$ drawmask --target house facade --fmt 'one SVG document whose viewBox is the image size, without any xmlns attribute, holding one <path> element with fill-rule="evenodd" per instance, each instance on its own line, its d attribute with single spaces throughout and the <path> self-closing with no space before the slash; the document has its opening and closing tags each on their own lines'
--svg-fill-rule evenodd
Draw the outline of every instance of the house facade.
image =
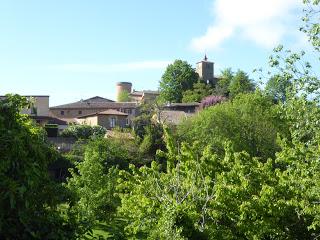
<svg viewBox="0 0 320 240">
<path fill-rule="evenodd" d="M 28 108 L 26 108 L 22 109 L 21 113 L 24 114 L 26 114 L 32 116 L 49 116 L 49 96 L 47 95 L 24 95 L 23 97 L 27 98 L 28 101 L 30 101 L 30 104 Z M 0 100 L 6 98 L 6 96 L 0 96 Z"/>
<path fill-rule="evenodd" d="M 142 91 L 133 91 L 129 94 L 131 101 L 140 103 L 144 102 L 149 103 L 155 101 L 156 98 L 160 95 L 159 91 L 144 90 Z"/>
<path fill-rule="evenodd" d="M 120 112 L 116 110 L 109 109 L 109 110 L 104 111 L 96 113 L 86 115 L 78 117 L 79 123 L 88 125 L 95 126 L 97 125 L 102 126 L 109 130 L 110 130 L 116 127 L 120 127 L 122 128 L 129 127 L 129 123 L 128 114 L 126 113 Z"/>
<path fill-rule="evenodd" d="M 109 110 L 117 111 L 117 112 L 125 114 L 125 115 L 118 114 L 118 116 L 126 116 L 128 122 L 130 127 L 132 120 L 138 113 L 137 111 L 138 103 L 134 102 L 115 102 L 111 100 L 100 97 L 95 97 L 84 100 L 81 100 L 77 102 L 56 106 L 50 108 L 50 116 L 55 117 L 65 120 L 65 121 L 77 123 L 83 122 L 81 117 L 92 115 Z M 95 120 L 89 119 L 93 122 Z"/>
</svg>

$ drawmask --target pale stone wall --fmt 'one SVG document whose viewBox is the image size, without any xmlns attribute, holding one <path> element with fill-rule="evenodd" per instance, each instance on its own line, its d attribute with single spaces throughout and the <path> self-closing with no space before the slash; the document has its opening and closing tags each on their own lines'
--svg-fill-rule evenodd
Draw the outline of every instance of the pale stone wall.
<svg viewBox="0 0 320 240">
<path fill-rule="evenodd" d="M 126 122 L 127 116 L 108 115 L 107 115 L 99 115 L 98 120 L 98 125 L 102 126 L 108 129 L 110 129 L 112 128 L 110 124 L 111 124 L 111 119 L 114 118 L 115 118 L 115 122 L 116 126 L 125 127 L 126 127 Z"/>
<path fill-rule="evenodd" d="M 91 125 L 89 126 L 94 126 L 98 125 L 98 116 L 89 116 L 85 118 L 82 118 L 78 119 L 79 123 L 84 124 Z"/>
<path fill-rule="evenodd" d="M 202 61 L 198 63 L 197 64 L 196 71 L 199 75 L 199 77 L 205 81 L 208 81 L 206 80 L 212 81 L 214 77 L 214 63 L 212 62 Z"/>
<path fill-rule="evenodd" d="M 40 116 L 49 116 L 49 96 L 27 96 L 28 101 L 29 100 L 31 99 L 33 103 L 33 108 L 23 109 L 21 112 L 24 114 Z"/>
<path fill-rule="evenodd" d="M 125 92 L 131 93 L 132 87 L 132 83 L 128 82 L 118 82 L 116 85 L 116 95 L 118 100 L 119 94 L 123 91 L 127 91 Z"/>
</svg>

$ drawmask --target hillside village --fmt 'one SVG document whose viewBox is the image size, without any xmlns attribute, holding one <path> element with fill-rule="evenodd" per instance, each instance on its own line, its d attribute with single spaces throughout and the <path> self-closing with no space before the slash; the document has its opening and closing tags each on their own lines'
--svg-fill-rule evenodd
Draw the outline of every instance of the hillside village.
<svg viewBox="0 0 320 240">
<path fill-rule="evenodd" d="M 116 101 L 99 96 L 95 96 L 87 99 L 82 99 L 76 102 L 63 104 L 62 105 L 49 107 L 49 102 L 50 96 L 46 95 L 42 95 L 24 96 L 32 100 L 32 106 L 28 109 L 22 111 L 27 114 L 39 124 L 43 126 L 50 124 L 50 126 L 56 125 L 60 133 L 65 128 L 71 124 L 84 124 L 92 126 L 98 125 L 104 127 L 108 130 L 118 127 L 123 128 L 133 127 L 133 119 L 139 115 L 139 106 L 143 103 L 153 103 L 159 95 L 159 91 L 143 90 L 139 91 L 133 90 L 131 82 L 118 82 L 115 87 L 117 98 L 124 92 L 129 93 L 129 97 L 127 102 L 122 102 Z M 170 103 L 162 105 L 159 109 L 159 122 L 176 125 L 182 120 L 196 113 L 199 109 L 200 102 L 192 102 L 190 103 Z M 215 85 L 218 80 L 214 75 L 214 63 L 208 60 L 206 54 L 204 59 L 198 62 L 196 66 L 196 71 L 204 83 Z"/>
<path fill-rule="evenodd" d="M 14 92 L 0 97 L 0 240 L 123 240 L 130 239 L 153 240 L 315 240 L 320 238 L 320 0 L 278 1 L 235 1 L 215 0 L 211 1 L 154 1 L 110 1 L 18 1 L 5 1 L 1 14 L 1 67 L 0 75 L 2 92 Z M 199 53 L 210 52 L 224 65 L 237 66 L 235 71 L 230 68 L 222 69 L 218 78 L 213 63 L 206 56 L 195 65 L 181 59 L 166 61 L 174 56 L 192 57 L 186 43 Z M 49 93 L 55 93 L 60 100 L 69 89 L 79 94 L 77 101 L 51 106 Z M 139 78 L 144 87 L 165 67 L 157 90 L 137 89 L 131 81 Z M 98 85 L 102 92 L 114 89 L 117 100 L 97 94 L 83 100 L 80 92 L 94 92 Z M 101 76 L 103 84 L 108 79 L 118 79 L 114 87 L 97 84 Z M 257 67 L 258 83 L 240 68 L 250 71 Z M 13 93 L 38 90 L 41 95 L 23 96 Z M 276 40 L 285 45 L 274 46 Z M 265 50 L 270 47 L 275 47 L 271 53 Z M 270 64 L 265 68 L 261 61 Z M 301 41 L 301 33 L 307 41 Z"/>
</svg>

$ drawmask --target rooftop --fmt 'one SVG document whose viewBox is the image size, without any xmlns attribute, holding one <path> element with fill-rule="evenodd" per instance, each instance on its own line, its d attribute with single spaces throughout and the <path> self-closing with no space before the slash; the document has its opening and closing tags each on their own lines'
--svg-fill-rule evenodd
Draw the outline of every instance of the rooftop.
<svg viewBox="0 0 320 240">
<path fill-rule="evenodd" d="M 160 114 L 160 121 L 164 123 L 168 123 L 170 124 L 177 125 L 182 121 L 189 117 L 193 116 L 195 114 L 187 113 L 183 112 L 185 111 L 175 111 L 168 110 L 164 111 L 161 111 Z"/>
<path fill-rule="evenodd" d="M 108 110 L 100 112 L 97 112 L 93 113 L 80 116 L 77 118 L 85 118 L 91 116 L 106 115 L 111 115 L 124 116 L 128 116 L 128 114 L 112 109 L 108 109 Z"/>
<path fill-rule="evenodd" d="M 99 109 L 108 109 L 129 108 L 133 108 L 137 107 L 137 103 L 133 102 L 115 102 L 111 100 L 97 96 L 88 99 L 66 104 L 50 107 L 50 109 L 90 109 L 94 108 Z"/>
<path fill-rule="evenodd" d="M 167 107 L 174 107 L 179 106 L 183 107 L 192 106 L 198 106 L 201 104 L 197 102 L 191 102 L 189 103 L 171 103 L 164 106 Z"/>
</svg>

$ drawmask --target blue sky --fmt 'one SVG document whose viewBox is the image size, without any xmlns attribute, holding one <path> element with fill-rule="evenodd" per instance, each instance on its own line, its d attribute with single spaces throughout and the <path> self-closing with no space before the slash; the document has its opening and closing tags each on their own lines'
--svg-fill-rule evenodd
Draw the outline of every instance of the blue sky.
<svg viewBox="0 0 320 240">
<path fill-rule="evenodd" d="M 282 43 L 292 49 L 299 50 L 306 45 L 304 36 L 299 33 L 300 18 L 302 14 L 300 0 L 163 0 L 159 1 L 135 0 L 112 1 L 100 0 L 57 0 L 53 1 L 35 0 L 0 0 L 0 95 L 8 93 L 18 93 L 24 95 L 50 95 L 50 106 L 67 103 L 97 95 L 115 100 L 115 84 L 119 81 L 129 81 L 133 83 L 133 88 L 137 90 L 157 89 L 162 74 L 168 64 L 176 59 L 186 60 L 195 67 L 195 63 L 203 58 L 205 51 L 211 61 L 215 62 L 215 72 L 217 76 L 221 69 L 229 67 L 246 71 L 253 78 L 252 69 L 265 66 L 275 44 Z"/>
</svg>

